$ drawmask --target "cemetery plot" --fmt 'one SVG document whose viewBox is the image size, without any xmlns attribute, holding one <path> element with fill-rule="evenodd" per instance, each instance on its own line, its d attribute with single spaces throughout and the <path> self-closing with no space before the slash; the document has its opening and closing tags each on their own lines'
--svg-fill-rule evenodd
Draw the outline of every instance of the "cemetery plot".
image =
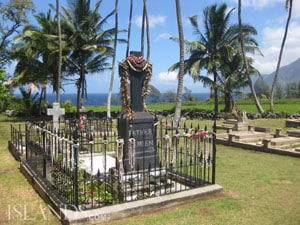
<svg viewBox="0 0 300 225">
<path fill-rule="evenodd" d="M 300 130 L 288 130 L 286 135 L 282 134 L 281 128 L 277 128 L 274 134 L 270 132 L 270 128 L 266 127 L 258 127 L 248 126 L 248 131 L 238 131 L 226 133 L 221 133 L 217 135 L 217 142 L 222 144 L 229 145 L 254 150 L 267 152 L 279 154 L 295 156 L 296 157 L 300 157 L 300 153 L 299 149 L 300 145 Z"/>
<path fill-rule="evenodd" d="M 206 129 L 181 127 L 173 128 L 166 126 L 167 122 L 158 121 L 146 109 L 145 100 L 148 90 L 148 86 L 152 73 L 152 66 L 137 52 L 133 52 L 119 66 L 121 81 L 121 93 L 123 109 L 117 121 L 117 126 L 113 126 L 112 120 L 104 120 L 98 121 L 95 117 L 89 118 L 85 112 L 81 111 L 78 120 L 66 120 L 64 124 L 60 123 L 60 118 L 65 112 L 55 103 L 52 109 L 48 109 L 48 115 L 52 115 L 52 126 L 44 122 L 40 124 L 26 124 L 25 134 L 26 138 L 25 161 L 36 174 L 41 174 L 43 182 L 49 185 L 44 188 L 58 195 L 57 199 L 61 201 L 60 205 L 72 206 L 76 209 L 85 210 L 174 193 L 215 184 L 215 162 L 216 156 L 215 135 Z M 15 137 L 19 136 L 16 128 Z M 130 82 L 130 92 L 127 88 Z M 11 143 L 16 143 L 14 139 Z"/>
<path fill-rule="evenodd" d="M 124 141 L 117 136 L 110 139 L 102 139 L 97 142 L 94 134 L 81 131 L 76 134 L 69 135 L 65 132 L 52 133 L 52 126 L 45 123 L 39 124 L 33 124 L 27 123 L 23 129 L 26 148 L 20 154 L 32 170 L 51 185 L 47 188 L 58 193 L 64 204 L 71 204 L 83 209 L 87 209 L 136 200 L 170 194 L 213 184 L 214 162 L 212 134 L 206 130 L 197 128 L 170 129 L 166 122 L 158 121 L 155 126 L 154 135 L 151 143 L 145 139 L 141 145 L 136 141 L 142 152 L 148 153 L 148 148 L 152 147 L 156 149 L 154 156 L 157 161 L 156 166 L 151 167 L 152 163 L 147 157 L 135 160 L 136 166 L 131 168 L 122 167 L 124 158 L 119 150 L 124 150 Z M 150 129 L 139 129 L 132 132 L 132 137 L 146 136 L 150 137 Z M 148 159 L 149 163 L 147 167 L 142 166 Z M 66 124 L 60 126 L 69 129 Z M 92 135 L 93 139 L 85 138 Z M 15 131 L 15 138 L 19 137 Z M 16 146 L 18 142 L 13 140 Z"/>
</svg>

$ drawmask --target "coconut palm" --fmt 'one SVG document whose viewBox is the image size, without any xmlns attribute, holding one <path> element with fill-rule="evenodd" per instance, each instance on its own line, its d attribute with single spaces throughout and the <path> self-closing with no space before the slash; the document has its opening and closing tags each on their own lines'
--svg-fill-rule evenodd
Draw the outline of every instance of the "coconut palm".
<svg viewBox="0 0 300 225">
<path fill-rule="evenodd" d="M 270 98 L 270 110 L 273 111 L 274 109 L 274 105 L 273 100 L 277 83 L 279 72 L 282 56 L 284 47 L 286 40 L 290 21 L 292 12 L 292 6 L 293 0 L 286 0 L 285 5 L 286 9 L 288 9 L 288 15 L 286 23 L 285 30 L 281 46 L 278 60 L 276 69 L 274 78 L 271 89 Z"/>
<path fill-rule="evenodd" d="M 12 54 L 12 58 L 16 59 L 17 63 L 12 80 L 12 85 L 17 86 L 33 83 L 38 87 L 42 87 L 41 97 L 43 95 L 44 100 L 46 101 L 46 84 L 52 85 L 54 90 L 57 84 L 57 67 L 58 69 L 57 52 L 58 47 L 57 36 L 57 24 L 54 17 L 51 16 L 51 11 L 49 10 L 47 14 L 40 13 L 40 14 L 34 16 L 38 23 L 38 26 L 29 25 L 25 27 L 21 35 L 15 39 L 17 44 Z"/>
<path fill-rule="evenodd" d="M 99 14 L 98 10 L 102 2 L 101 0 L 96 2 L 95 6 L 90 10 L 90 0 L 78 0 L 77 2 L 69 1 L 72 9 L 63 8 L 64 12 L 62 16 L 62 23 L 64 27 L 64 33 L 68 38 L 67 42 L 68 46 L 71 50 L 69 57 L 68 72 L 73 75 L 78 74 L 79 76 L 76 82 L 77 88 L 77 110 L 79 110 L 83 105 L 82 101 L 87 97 L 86 74 L 100 72 L 111 68 L 111 64 L 107 62 L 109 58 L 113 56 L 113 50 L 112 45 L 114 42 L 113 38 L 116 31 L 115 28 L 104 30 L 104 26 L 107 21 L 115 12 L 114 10 L 104 17 Z"/>
<path fill-rule="evenodd" d="M 225 62 L 232 61 L 233 56 L 240 54 L 239 33 L 238 24 L 229 25 L 231 14 L 234 8 L 227 12 L 227 4 L 223 4 L 218 7 L 217 5 L 213 5 L 204 9 L 204 32 L 201 32 L 198 23 L 197 15 L 190 17 L 190 21 L 193 27 L 195 35 L 197 36 L 198 40 L 194 41 L 185 41 L 189 54 L 189 58 L 185 60 L 184 67 L 184 73 L 188 73 L 194 77 L 195 79 L 203 82 L 204 86 L 209 86 L 213 88 L 214 92 L 215 104 L 214 109 L 215 113 L 218 113 L 218 92 L 221 91 L 220 86 L 220 81 L 222 80 L 226 81 L 225 77 L 228 71 L 223 71 Z M 243 25 L 242 28 L 245 34 L 244 39 L 246 44 L 245 48 L 247 52 L 253 53 L 258 50 L 256 41 L 251 36 L 256 33 L 255 28 L 249 25 Z M 170 71 L 179 67 L 179 62 L 170 67 Z M 206 70 L 208 75 L 201 75 L 201 70 Z M 231 71 L 231 77 L 235 74 L 241 74 L 237 71 Z M 236 67 L 237 70 L 240 67 Z"/>
<path fill-rule="evenodd" d="M 228 58 L 224 58 L 224 62 L 221 66 L 221 72 L 222 70 L 221 76 L 218 77 L 218 84 L 217 88 L 223 93 L 224 97 L 225 107 L 223 110 L 225 112 L 231 112 L 234 105 L 236 105 L 233 98 L 235 94 L 239 94 L 239 90 L 249 85 L 247 77 L 247 74 L 242 56 L 240 52 L 237 53 Z M 251 62 L 249 68 L 252 74 L 256 74 L 259 72 L 255 68 L 251 66 L 253 60 L 250 58 L 248 58 L 247 61 Z"/>
</svg>

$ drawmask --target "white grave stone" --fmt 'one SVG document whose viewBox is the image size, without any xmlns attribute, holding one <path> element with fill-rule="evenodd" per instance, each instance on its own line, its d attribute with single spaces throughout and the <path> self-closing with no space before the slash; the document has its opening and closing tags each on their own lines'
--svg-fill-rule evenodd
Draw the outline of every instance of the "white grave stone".
<svg viewBox="0 0 300 225">
<path fill-rule="evenodd" d="M 60 108 L 60 104 L 56 102 L 53 103 L 53 108 L 51 108 L 47 109 L 47 115 L 51 115 L 52 117 L 53 127 L 53 131 L 58 131 L 59 127 L 59 120 L 60 116 L 65 115 L 65 110 L 64 108 Z"/>
</svg>

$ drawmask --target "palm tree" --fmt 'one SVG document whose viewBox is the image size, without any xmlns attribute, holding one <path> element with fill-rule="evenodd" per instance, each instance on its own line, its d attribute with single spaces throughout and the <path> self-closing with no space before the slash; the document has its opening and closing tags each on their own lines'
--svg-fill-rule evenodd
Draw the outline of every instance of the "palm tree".
<svg viewBox="0 0 300 225">
<path fill-rule="evenodd" d="M 263 113 L 264 111 L 257 97 L 252 80 L 250 75 L 249 67 L 247 59 L 245 52 L 244 39 L 244 35 L 242 25 L 241 6 L 241 0 L 239 0 L 238 3 L 238 14 L 239 28 L 240 40 L 241 50 L 245 67 L 246 72 L 249 85 L 250 89 L 256 105 L 257 109 L 259 113 Z"/>
<path fill-rule="evenodd" d="M 116 52 L 117 44 L 118 32 L 115 32 L 114 40 L 113 55 L 112 66 L 111 77 L 110 84 L 107 101 L 107 117 L 110 118 L 111 118 L 111 98 L 113 86 L 114 76 L 114 72 L 116 57 Z M 116 0 L 115 3 L 115 30 L 118 31 L 118 0 Z"/>
<path fill-rule="evenodd" d="M 182 94 L 183 85 L 184 69 L 184 38 L 182 22 L 181 15 L 181 11 L 180 0 L 175 0 L 176 7 L 177 23 L 178 27 L 179 43 L 179 69 L 178 78 L 177 93 L 175 111 L 173 121 L 173 127 L 178 127 L 180 120 L 181 114 Z"/>
<path fill-rule="evenodd" d="M 57 84 L 57 70 L 58 66 L 57 57 L 57 51 L 58 47 L 57 38 L 57 29 L 55 19 L 51 15 L 51 10 L 46 15 L 42 13 L 35 16 L 39 26 L 33 26 L 29 25 L 25 27 L 21 35 L 15 39 L 17 44 L 12 54 L 12 58 L 16 59 L 17 63 L 12 80 L 15 86 L 23 85 L 33 83 L 38 87 L 42 87 L 41 97 L 46 101 L 46 84 L 51 84 L 54 90 Z"/>
<path fill-rule="evenodd" d="M 69 58 L 69 62 L 68 69 L 70 74 L 78 74 L 79 76 L 76 82 L 77 88 L 77 108 L 78 112 L 83 105 L 82 101 L 86 98 L 87 94 L 86 78 L 86 74 L 100 72 L 110 68 L 111 64 L 106 61 L 113 55 L 113 48 L 110 46 L 114 43 L 113 37 L 116 31 L 114 27 L 105 31 L 103 27 L 107 21 L 115 12 L 114 10 L 107 15 L 106 17 L 102 18 L 98 11 L 102 1 L 101 0 L 97 1 L 94 7 L 90 11 L 90 0 L 80 0 L 75 3 L 70 1 L 72 8 L 70 9 L 64 8 L 63 22 L 64 28 L 64 32 L 68 38 L 68 45 L 71 50 Z"/>
<path fill-rule="evenodd" d="M 190 17 L 190 21 L 193 27 L 195 35 L 200 39 L 192 42 L 187 40 L 185 42 L 190 55 L 189 58 L 185 60 L 184 67 L 184 73 L 188 73 L 194 77 L 195 79 L 203 82 L 204 86 L 208 86 L 213 87 L 215 102 L 214 111 L 216 115 L 218 112 L 218 92 L 221 91 L 220 81 L 226 77 L 226 72 L 228 75 L 228 71 L 222 71 L 225 69 L 224 64 L 232 61 L 233 56 L 240 54 L 239 33 L 238 25 L 234 24 L 230 26 L 230 15 L 234 9 L 232 9 L 227 13 L 227 4 L 223 4 L 217 7 L 217 5 L 213 5 L 204 9 L 204 32 L 202 33 L 199 28 L 197 16 Z M 253 53 L 258 49 L 256 41 L 250 36 L 257 33 L 254 27 L 247 25 L 243 25 L 243 31 L 246 35 L 245 38 L 245 42 L 247 42 L 246 51 Z M 170 67 L 170 71 L 179 67 L 179 62 Z M 200 71 L 204 69 L 207 71 L 207 75 L 201 75 Z M 231 75 L 235 73 L 240 75 L 240 71 L 232 71 Z M 241 67 L 236 67 L 234 68 L 238 69 Z"/>
<path fill-rule="evenodd" d="M 218 78 L 218 90 L 220 90 L 224 95 L 224 99 L 225 105 L 224 112 L 231 112 L 234 105 L 235 105 L 233 96 L 234 92 L 238 93 L 240 88 L 244 88 L 244 87 L 248 86 L 247 74 L 244 65 L 242 56 L 239 51 L 238 52 L 230 57 L 226 58 L 224 58 L 224 62 L 221 66 L 221 70 L 222 72 Z M 250 66 L 250 67 L 252 74 L 256 74 L 258 72 L 257 71 L 254 67 Z M 246 60 L 248 60 L 252 62 L 252 58 L 250 58 Z"/>
<path fill-rule="evenodd" d="M 285 5 L 286 9 L 288 9 L 288 16 L 285 28 L 284 36 L 282 42 L 281 46 L 278 60 L 277 65 L 273 82 L 271 89 L 270 98 L 270 111 L 274 111 L 274 105 L 273 100 L 277 83 L 279 72 L 281 61 L 282 56 L 284 47 L 286 40 L 290 21 L 292 12 L 292 6 L 293 0 L 286 0 Z"/>
</svg>

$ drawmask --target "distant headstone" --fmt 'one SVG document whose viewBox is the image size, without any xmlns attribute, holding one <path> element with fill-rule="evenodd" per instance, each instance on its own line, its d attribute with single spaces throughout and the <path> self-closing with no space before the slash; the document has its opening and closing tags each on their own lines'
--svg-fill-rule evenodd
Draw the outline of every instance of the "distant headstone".
<svg viewBox="0 0 300 225">
<path fill-rule="evenodd" d="M 232 120 L 234 125 L 233 129 L 236 130 L 247 130 L 249 124 L 247 114 L 246 112 L 240 109 L 235 105 L 234 105 L 232 109 L 232 115 L 236 117 L 236 120 Z M 229 122 L 229 120 L 226 121 Z"/>
<path fill-rule="evenodd" d="M 118 133 L 124 140 L 123 166 L 125 171 L 134 171 L 158 167 L 159 163 L 156 147 L 156 132 L 152 115 L 145 110 L 145 100 L 148 90 L 148 83 L 150 80 L 152 72 L 152 66 L 143 57 L 140 52 L 131 52 L 130 56 L 126 58 L 127 59 L 119 64 L 119 71 L 121 78 L 121 91 L 123 108 L 123 112 L 118 121 Z M 130 81 L 130 94 L 128 88 L 128 84 Z"/>
<path fill-rule="evenodd" d="M 47 109 L 47 115 L 52 116 L 53 127 L 53 131 L 58 131 L 59 129 L 59 120 L 60 116 L 65 115 L 65 110 L 64 108 L 60 108 L 60 104 L 56 102 L 54 102 L 52 108 Z"/>
</svg>

